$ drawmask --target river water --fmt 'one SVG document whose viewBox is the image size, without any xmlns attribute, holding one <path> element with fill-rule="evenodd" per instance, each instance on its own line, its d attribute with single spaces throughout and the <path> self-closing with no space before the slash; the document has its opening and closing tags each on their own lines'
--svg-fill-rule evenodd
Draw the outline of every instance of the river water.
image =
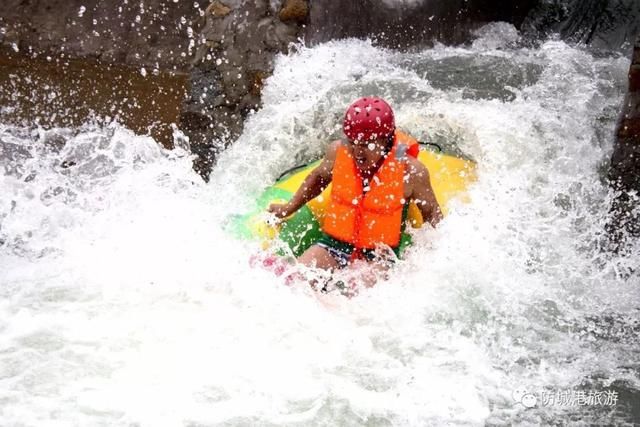
<svg viewBox="0 0 640 427">
<path fill-rule="evenodd" d="M 179 142 L 175 151 L 162 150 L 155 141 L 115 124 L 43 129 L 0 124 L 0 405 L 0 425 L 79 425 L 202 426 L 213 425 L 460 425 L 619 424 L 640 422 L 639 304 L 637 263 L 640 246 L 629 243 L 626 256 L 611 256 L 601 251 L 610 195 L 603 179 L 629 62 L 619 54 L 595 54 L 553 39 L 534 47 L 520 47 L 517 33 L 510 25 L 492 25 L 483 29 L 472 45 L 457 48 L 441 46 L 409 54 L 382 50 L 363 40 L 333 42 L 280 57 L 263 93 L 264 107 L 249 118 L 241 138 L 221 156 L 207 185 L 191 169 L 191 159 Z M 235 240 L 223 230 L 228 216 L 249 209 L 256 194 L 287 168 L 318 157 L 330 140 L 340 135 L 340 116 L 351 100 L 365 94 L 383 96 L 395 107 L 399 127 L 477 160 L 478 180 L 469 191 L 471 202 L 457 203 L 437 230 L 418 230 L 414 245 L 388 278 L 353 298 L 312 292 L 305 284 L 286 286 L 269 271 L 249 266 L 249 258 L 260 249 L 256 243 Z"/>
</svg>

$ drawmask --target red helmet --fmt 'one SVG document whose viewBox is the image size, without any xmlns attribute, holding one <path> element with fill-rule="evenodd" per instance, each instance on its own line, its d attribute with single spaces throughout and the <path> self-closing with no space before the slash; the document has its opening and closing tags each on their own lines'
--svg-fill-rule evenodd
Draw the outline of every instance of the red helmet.
<svg viewBox="0 0 640 427">
<path fill-rule="evenodd" d="M 395 131 L 395 121 L 393 111 L 387 102 L 380 98 L 374 97 L 365 97 L 357 100 L 347 109 L 344 120 L 343 129 L 346 136 L 351 140 L 366 140 L 391 136 Z"/>
</svg>

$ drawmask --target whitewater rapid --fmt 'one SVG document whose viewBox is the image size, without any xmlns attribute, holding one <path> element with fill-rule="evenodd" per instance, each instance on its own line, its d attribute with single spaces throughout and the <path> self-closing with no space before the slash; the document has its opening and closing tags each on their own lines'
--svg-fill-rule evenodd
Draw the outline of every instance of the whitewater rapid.
<svg viewBox="0 0 640 427">
<path fill-rule="evenodd" d="M 139 425 L 143 426 L 250 425 L 485 425 L 614 422 L 637 422 L 640 381 L 638 343 L 638 244 L 629 246 L 629 257 L 607 255 L 601 248 L 611 194 L 603 179 L 630 62 L 619 54 L 597 55 L 553 39 L 534 47 L 521 47 L 516 30 L 506 24 L 487 27 L 470 47 L 441 47 L 411 53 L 392 52 L 358 40 L 332 42 L 279 57 L 263 93 L 263 108 L 248 117 L 243 135 L 220 157 L 207 185 L 193 171 L 187 149 L 162 150 L 152 138 L 139 136 L 116 124 L 69 129 L 28 129 L 0 123 L 0 411 L 1 425 Z M 319 157 L 330 141 L 340 136 L 340 118 L 349 102 L 362 95 L 383 96 L 394 106 L 399 127 L 478 161 L 478 180 L 469 191 L 470 203 L 457 203 L 438 229 L 416 230 L 413 246 L 388 279 L 350 299 L 337 295 L 318 295 L 302 284 L 289 287 L 268 271 L 250 267 L 248 259 L 260 249 L 257 243 L 234 240 L 223 228 L 229 216 L 249 210 L 255 197 L 285 169 Z M 525 406 L 513 396 L 518 389 L 538 395 L 568 389 L 590 391 L 616 390 L 619 400 L 615 406 Z"/>
</svg>

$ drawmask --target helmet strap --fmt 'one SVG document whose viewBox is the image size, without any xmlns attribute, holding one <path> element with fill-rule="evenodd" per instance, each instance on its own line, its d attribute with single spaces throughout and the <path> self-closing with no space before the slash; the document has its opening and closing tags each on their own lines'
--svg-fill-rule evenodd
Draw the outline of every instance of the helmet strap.
<svg viewBox="0 0 640 427">
<path fill-rule="evenodd" d="M 385 157 L 385 158 L 389 155 L 393 148 L 394 140 L 394 134 L 391 134 L 387 139 L 387 144 L 384 151 L 383 157 Z"/>
</svg>

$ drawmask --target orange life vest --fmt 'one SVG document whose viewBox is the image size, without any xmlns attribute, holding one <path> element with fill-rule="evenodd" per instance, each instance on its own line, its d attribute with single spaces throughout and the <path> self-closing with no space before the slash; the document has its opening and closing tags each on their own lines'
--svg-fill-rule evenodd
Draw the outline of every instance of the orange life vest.
<svg viewBox="0 0 640 427">
<path fill-rule="evenodd" d="M 369 187 L 365 189 L 358 169 L 352 155 L 346 147 L 340 146 L 337 151 L 333 171 L 331 198 L 324 216 L 323 231 L 334 238 L 351 244 L 360 249 L 373 249 L 378 244 L 386 244 L 394 248 L 399 244 L 402 224 L 402 215 L 404 204 L 404 187 L 405 163 L 398 158 L 407 153 L 415 157 L 419 150 L 418 142 L 406 134 L 396 131 L 393 148 L 370 181 Z"/>
</svg>

